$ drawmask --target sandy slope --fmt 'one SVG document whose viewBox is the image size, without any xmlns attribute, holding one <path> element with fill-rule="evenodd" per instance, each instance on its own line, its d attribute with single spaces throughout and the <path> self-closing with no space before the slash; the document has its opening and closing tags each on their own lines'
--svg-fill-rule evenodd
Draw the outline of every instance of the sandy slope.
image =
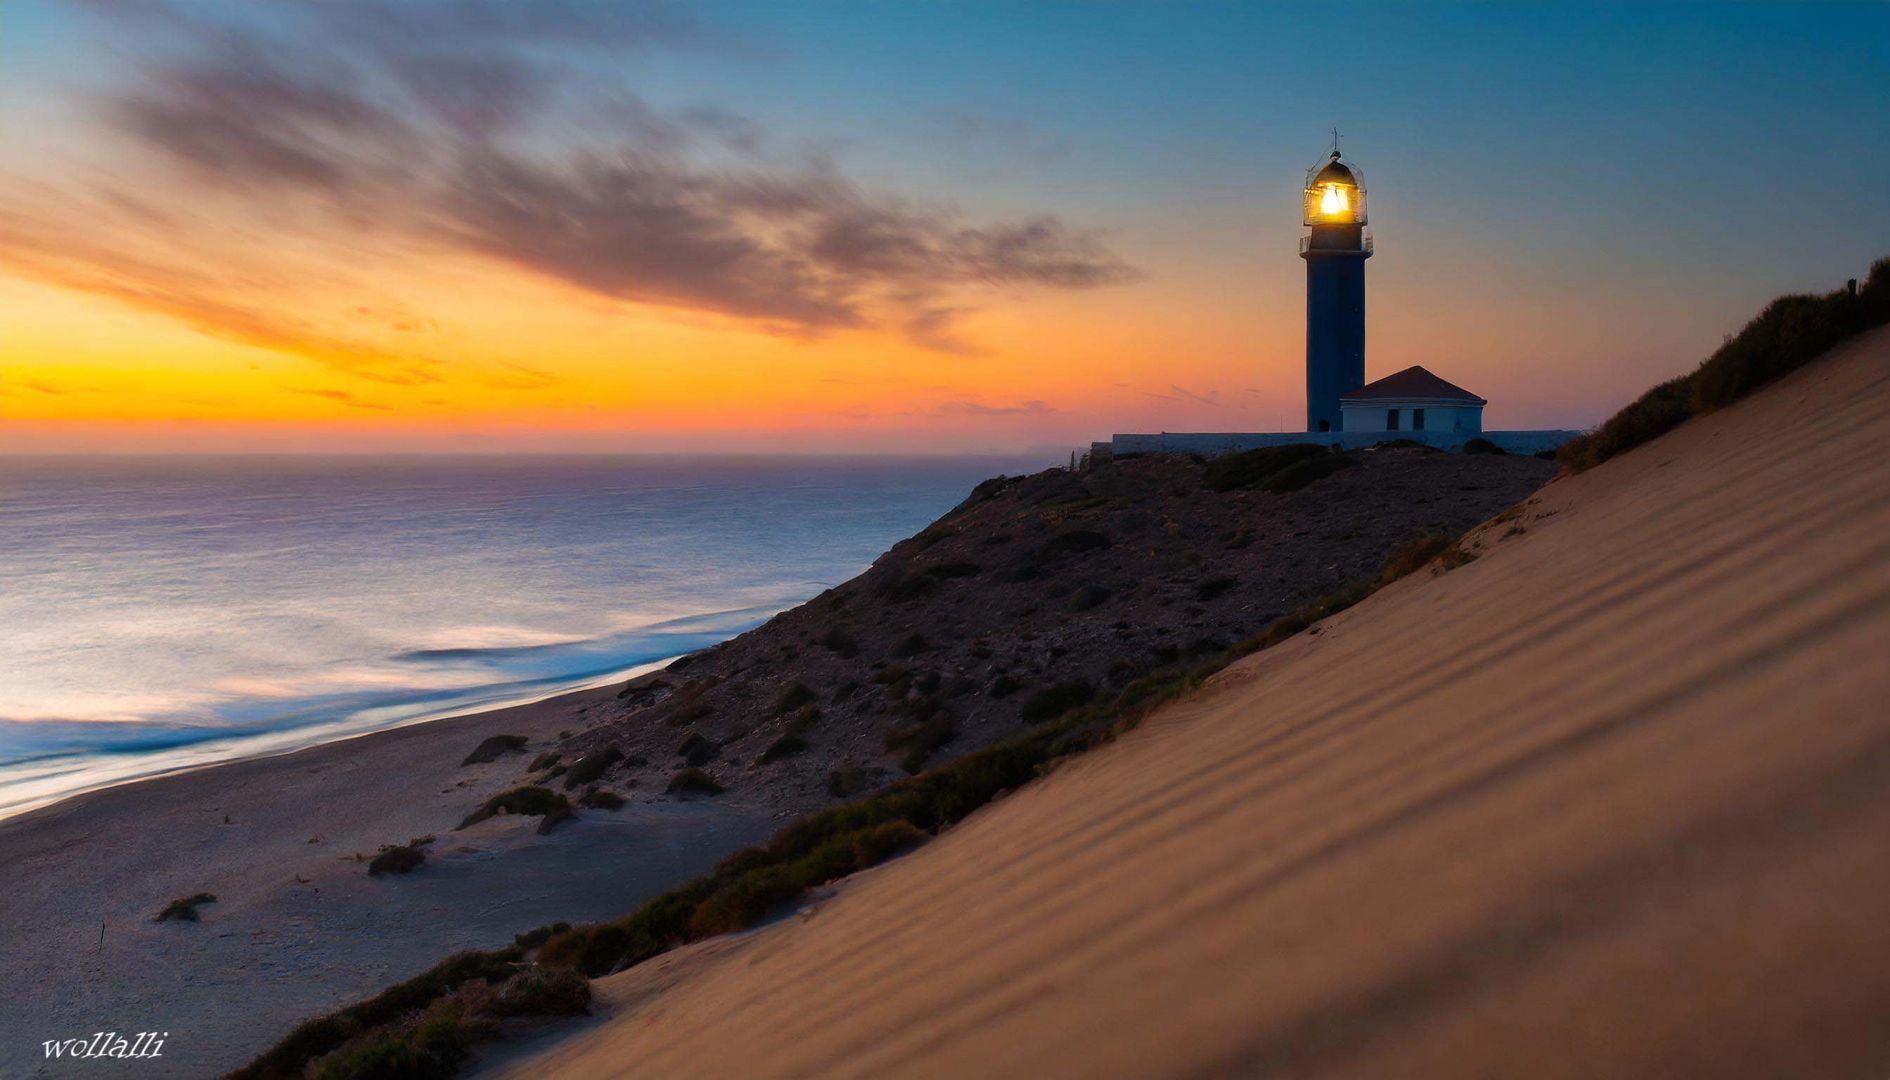
<svg viewBox="0 0 1890 1080">
<path fill-rule="evenodd" d="M 1880 333 L 1749 401 L 1531 498 L 1522 519 L 1484 528 L 1479 561 L 1442 577 L 1414 576 L 1309 635 L 1240 663 L 1203 694 L 1163 711 L 1133 735 L 999 804 L 917 854 L 854 883 L 811 916 L 606 981 L 614 1016 L 516 1067 L 518 1075 L 1528 1075 L 1886 1075 L 1890 1053 L 1890 334 Z"/>
<path fill-rule="evenodd" d="M 52 1075 L 203 1077 L 238 1066 L 310 1016 L 356 1001 L 464 949 L 497 947 L 534 924 L 610 917 L 709 867 L 726 852 L 763 838 L 777 825 L 764 810 L 737 804 L 638 799 L 619 812 L 588 811 L 546 836 L 535 835 L 535 819 L 494 819 L 460 832 L 449 831 L 468 810 L 511 780 L 512 761 L 465 767 L 459 763 L 484 737 L 501 732 L 525 735 L 540 747 L 614 697 L 615 686 L 488 713 L 416 725 L 271 758 L 238 762 L 93 792 L 0 823 L 0 967 L 10 992 L 0 1003 L 0 1078 Z M 161 1060 L 48 1063 L 42 1041 L 86 1037 L 99 1030 L 170 1032 Z M 429 833 L 437 836 L 428 864 L 409 876 L 371 878 L 348 856 Z M 152 924 L 150 916 L 172 899 L 201 891 L 218 895 L 196 923 Z"/>
</svg>

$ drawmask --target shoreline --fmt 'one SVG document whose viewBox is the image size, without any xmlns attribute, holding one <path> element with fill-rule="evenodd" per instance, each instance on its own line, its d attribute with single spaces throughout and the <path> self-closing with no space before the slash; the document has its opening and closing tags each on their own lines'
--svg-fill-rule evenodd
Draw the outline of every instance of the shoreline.
<svg viewBox="0 0 1890 1080">
<path fill-rule="evenodd" d="M 297 1023 L 423 971 L 450 952 L 498 946 L 538 924 L 612 917 L 772 833 L 776 824 L 768 808 L 738 799 L 686 800 L 638 790 L 621 811 L 586 810 L 548 835 L 537 834 L 537 818 L 503 816 L 457 830 L 464 815 L 513 782 L 518 757 L 538 752 L 615 698 L 623 679 L 526 703 L 407 724 L 278 753 L 216 763 L 88 791 L 0 820 L 0 859 L 15 884 L 0 895 L 0 919 L 17 930 L 0 941 L 0 967 L 36 989 L 0 1016 L 0 1076 L 48 1074 L 40 1043 L 110 1029 L 170 1031 L 161 1067 L 174 1076 L 219 1073 L 239 1065 Z M 370 877 L 362 860 L 385 845 L 432 835 L 426 864 L 408 875 Z M 461 765 L 471 749 L 495 733 L 524 736 L 527 748 L 485 764 Z M 152 922 L 168 901 L 204 891 L 217 897 L 194 922 Z M 244 1002 L 240 1023 L 229 1023 L 230 1002 Z"/>
<path fill-rule="evenodd" d="M 144 751 L 82 752 L 29 759 L 0 765 L 0 770 L 28 766 L 41 762 L 87 758 L 100 764 L 115 760 L 134 762 L 205 752 L 215 755 L 206 760 L 165 765 L 107 779 L 40 798 L 29 797 L 15 803 L 0 802 L 0 824 L 97 792 L 257 760 L 279 757 L 426 724 L 439 723 L 550 702 L 607 686 L 616 686 L 654 674 L 685 654 L 678 654 L 593 676 L 549 693 L 487 703 L 470 711 L 456 705 L 448 712 L 422 714 L 365 730 L 333 731 L 338 726 L 350 724 L 348 719 L 327 721 L 296 727 L 214 737 L 197 742 Z M 234 752 L 216 754 L 217 748 Z"/>
</svg>

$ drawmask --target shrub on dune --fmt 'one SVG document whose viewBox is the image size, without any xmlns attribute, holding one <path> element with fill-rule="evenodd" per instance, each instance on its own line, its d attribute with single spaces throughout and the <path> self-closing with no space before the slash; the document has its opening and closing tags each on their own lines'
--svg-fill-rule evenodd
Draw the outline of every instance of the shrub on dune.
<svg viewBox="0 0 1890 1080">
<path fill-rule="evenodd" d="M 1379 581 L 1381 585 L 1393 582 L 1421 568 L 1453 545 L 1452 541 L 1444 537 L 1424 537 L 1409 542 L 1395 549 L 1387 558 L 1381 570 Z"/>
<path fill-rule="evenodd" d="M 371 876 L 380 876 L 386 874 L 405 874 L 413 871 L 425 863 L 427 857 L 423 845 L 415 844 L 385 846 L 369 863 L 367 872 Z"/>
<path fill-rule="evenodd" d="M 929 834 L 902 820 L 895 820 L 853 833 L 850 838 L 854 863 L 857 868 L 867 868 L 878 864 L 895 855 L 919 846 L 931 838 Z"/>
<path fill-rule="evenodd" d="M 765 765 L 804 752 L 808 747 L 807 741 L 800 735 L 791 732 L 782 736 L 767 747 L 757 759 L 757 763 Z"/>
<path fill-rule="evenodd" d="M 917 774 L 933 753 L 955 739 L 959 732 L 956 718 L 948 711 L 936 707 L 936 701 L 927 699 L 917 718 L 910 723 L 894 726 L 885 733 L 884 744 L 888 750 L 902 749 L 906 751 L 901 760 L 901 767 L 910 774 Z"/>
<path fill-rule="evenodd" d="M 457 827 L 462 829 L 502 813 L 541 816 L 560 811 L 569 812 L 569 804 L 565 797 L 546 788 L 533 785 L 515 788 L 494 796 L 460 823 Z"/>
<path fill-rule="evenodd" d="M 1307 458 L 1293 463 L 1267 477 L 1258 484 L 1259 489 L 1276 494 L 1284 494 L 1300 490 L 1323 478 L 1343 470 L 1357 466 L 1359 461 L 1349 455 L 1341 453 L 1325 453 L 1320 456 Z"/>
<path fill-rule="evenodd" d="M 374 1034 L 338 1052 L 312 1072 L 316 1080 L 374 1080 L 399 1077 L 414 1080 L 443 1080 L 454 1075 L 470 1053 L 470 1041 L 460 1029 L 465 1010 L 457 1000 L 444 998 L 432 1003 L 413 1023 Z"/>
<path fill-rule="evenodd" d="M 198 906 L 217 902 L 217 896 L 206 891 L 189 896 L 177 899 L 171 902 L 154 917 L 153 922 L 180 921 L 194 922 L 199 921 Z"/>
<path fill-rule="evenodd" d="M 796 681 L 785 688 L 777 699 L 772 711 L 774 715 L 781 715 L 817 701 L 819 696 L 802 682 Z"/>
<path fill-rule="evenodd" d="M 836 626 L 829 629 L 819 640 L 820 644 L 842 658 L 849 659 L 859 655 L 859 645 L 857 639 L 843 627 Z"/>
<path fill-rule="evenodd" d="M 1204 482 L 1211 491 L 1224 492 L 1252 487 L 1283 469 L 1300 461 L 1321 457 L 1330 453 L 1325 446 L 1308 443 L 1275 446 L 1219 456 L 1208 462 L 1204 472 Z"/>
<path fill-rule="evenodd" d="M 587 785 L 599 779 L 614 765 L 623 759 L 623 754 L 617 746 L 611 745 L 586 754 L 571 765 L 564 775 L 564 787 L 569 790 Z"/>
<path fill-rule="evenodd" d="M 505 982 L 494 997 L 494 1011 L 504 1016 L 546 1016 L 581 1015 L 588 1012 L 592 995 L 588 980 L 568 969 L 528 968 Z"/>
<path fill-rule="evenodd" d="M 770 911 L 799 897 L 805 890 L 870 867 L 928 840 L 928 834 L 903 821 L 887 821 L 827 839 L 792 861 L 752 867 L 737 874 L 696 906 L 690 917 L 689 932 L 700 938 L 745 929 L 762 921 Z"/>
<path fill-rule="evenodd" d="M 482 741 L 462 762 L 462 766 L 492 762 L 505 753 L 522 751 L 528 740 L 524 736 L 501 734 L 492 736 Z"/>
<path fill-rule="evenodd" d="M 689 929 L 694 936 L 703 937 L 744 929 L 759 922 L 771 908 L 797 897 L 806 886 L 791 866 L 769 866 L 746 874 L 725 886 L 703 902 L 692 912 Z"/>
<path fill-rule="evenodd" d="M 677 755 L 683 758 L 687 765 L 693 767 L 704 765 L 716 759 L 720 754 L 720 745 L 698 733 L 691 733 L 678 748 Z"/>
</svg>

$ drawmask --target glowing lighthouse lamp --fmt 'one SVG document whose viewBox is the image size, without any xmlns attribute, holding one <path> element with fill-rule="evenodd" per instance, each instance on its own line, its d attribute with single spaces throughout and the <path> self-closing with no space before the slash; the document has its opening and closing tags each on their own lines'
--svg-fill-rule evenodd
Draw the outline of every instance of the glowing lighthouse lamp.
<svg viewBox="0 0 1890 1080">
<path fill-rule="evenodd" d="M 1300 253 L 1307 264 L 1307 431 L 1334 432 L 1342 430 L 1339 397 L 1364 385 L 1365 361 L 1364 328 L 1364 260 L 1372 255 L 1372 242 L 1366 231 L 1366 193 L 1360 169 L 1342 159 L 1336 143 L 1328 159 L 1307 171 L 1303 194 L 1303 222 L 1311 231 L 1301 240 Z"/>
<path fill-rule="evenodd" d="M 1355 189 L 1340 183 L 1330 182 L 1322 185 L 1319 210 L 1321 217 L 1329 220 L 1336 219 L 1350 212 L 1352 201 L 1347 192 Z"/>
<path fill-rule="evenodd" d="M 1360 176 L 1356 170 L 1335 160 L 1315 174 L 1305 191 L 1306 209 L 1304 224 L 1363 224 L 1366 219 L 1364 207 L 1364 193 Z"/>
</svg>

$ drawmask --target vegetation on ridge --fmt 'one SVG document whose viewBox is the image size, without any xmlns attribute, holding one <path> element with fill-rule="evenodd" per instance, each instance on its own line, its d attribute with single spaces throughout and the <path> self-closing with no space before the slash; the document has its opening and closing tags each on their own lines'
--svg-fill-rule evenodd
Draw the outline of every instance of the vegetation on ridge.
<svg viewBox="0 0 1890 1080">
<path fill-rule="evenodd" d="M 1849 288 L 1824 295 L 1795 295 L 1778 298 L 1691 373 L 1656 385 L 1594 430 L 1563 445 L 1555 459 L 1569 470 L 1580 472 L 1666 433 L 1693 417 L 1723 408 L 1811 361 L 1847 339 L 1890 322 L 1890 257 L 1874 263 L 1863 286 L 1853 293 Z"/>
</svg>

